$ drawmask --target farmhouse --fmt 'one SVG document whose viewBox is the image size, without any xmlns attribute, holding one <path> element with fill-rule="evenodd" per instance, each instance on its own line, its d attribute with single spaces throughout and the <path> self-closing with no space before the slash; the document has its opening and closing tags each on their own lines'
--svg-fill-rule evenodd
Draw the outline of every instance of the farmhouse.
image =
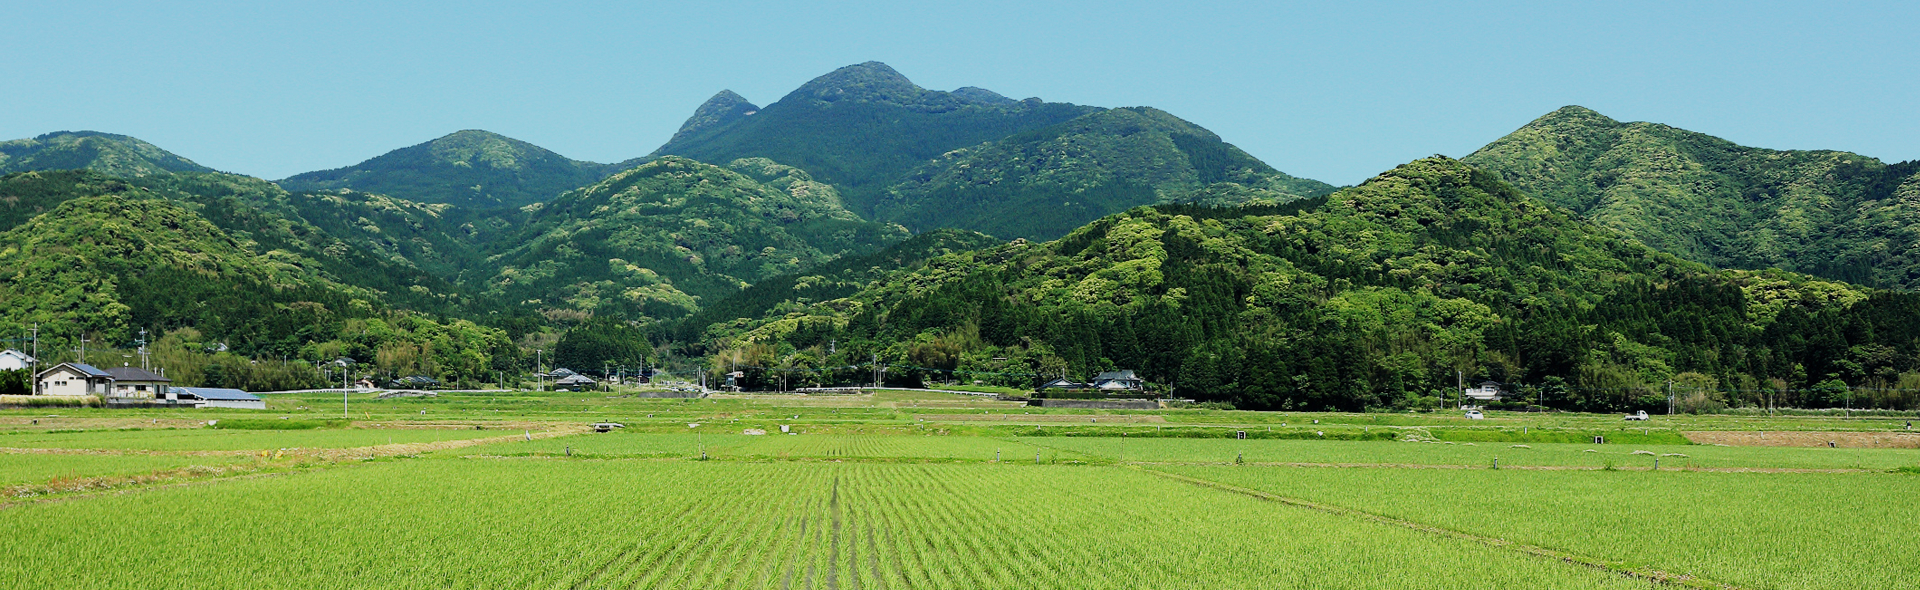
<svg viewBox="0 0 1920 590">
<path fill-rule="evenodd" d="M 267 407 L 261 398 L 237 389 L 197 387 L 168 387 L 165 396 L 167 400 L 182 405 L 191 405 L 202 408 L 259 409 L 263 410 Z"/>
<path fill-rule="evenodd" d="M 8 349 L 0 352 L 0 371 L 7 371 L 27 369 L 35 363 L 36 359 L 20 351 L 12 349 Z"/>
<path fill-rule="evenodd" d="M 1143 381 L 1137 377 L 1133 370 L 1119 370 L 1100 373 L 1093 382 L 1093 388 L 1109 392 L 1130 391 L 1140 391 L 1143 387 Z"/>
<path fill-rule="evenodd" d="M 591 389 L 598 383 L 594 380 L 585 376 L 576 374 L 561 379 L 555 382 L 554 386 L 554 390 L 579 391 L 586 391 Z"/>
<path fill-rule="evenodd" d="M 105 370 L 114 378 L 111 390 L 114 397 L 155 399 L 163 396 L 171 382 L 168 378 L 141 368 L 129 367 L 118 367 Z"/>
<path fill-rule="evenodd" d="M 61 363 L 36 375 L 37 395 L 63 396 L 110 395 L 114 379 L 111 374 L 84 363 Z"/>
<path fill-rule="evenodd" d="M 1073 381 L 1064 377 L 1061 377 L 1048 382 L 1042 385 L 1040 389 L 1060 389 L 1071 390 L 1088 388 L 1087 384 Z"/>
</svg>

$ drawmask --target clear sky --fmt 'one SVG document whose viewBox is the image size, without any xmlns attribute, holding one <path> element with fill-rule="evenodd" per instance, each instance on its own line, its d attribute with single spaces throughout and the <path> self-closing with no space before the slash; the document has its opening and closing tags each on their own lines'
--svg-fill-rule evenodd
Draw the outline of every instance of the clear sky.
<svg viewBox="0 0 1920 590">
<path fill-rule="evenodd" d="M 1560 105 L 1581 104 L 1618 119 L 1656 121 L 1764 148 L 1849 150 L 1892 161 L 1920 158 L 1920 2 L 1387 2 L 1247 3 L 981 1 L 924 3 L 895 1 L 804 4 L 756 2 L 315 2 L 12 2 L 0 19 L 0 139 L 82 129 L 131 134 L 214 168 L 275 179 L 306 171 L 343 166 L 461 129 L 485 129 L 535 143 L 573 158 L 609 162 L 646 154 L 664 142 L 701 101 L 725 88 L 763 105 L 839 66 L 878 59 L 932 90 L 976 85 L 1008 95 L 1103 106 L 1155 106 L 1204 126 L 1285 172 L 1348 185 L 1403 162 L 1434 153 L 1462 156 Z"/>
</svg>

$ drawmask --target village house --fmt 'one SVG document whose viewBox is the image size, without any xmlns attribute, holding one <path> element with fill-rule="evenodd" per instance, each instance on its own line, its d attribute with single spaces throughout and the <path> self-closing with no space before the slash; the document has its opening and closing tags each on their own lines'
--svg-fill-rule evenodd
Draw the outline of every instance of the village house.
<svg viewBox="0 0 1920 590">
<path fill-rule="evenodd" d="M 60 364 L 39 373 L 36 377 L 36 395 L 63 396 L 76 396 L 97 395 L 105 397 L 111 394 L 114 379 L 111 374 L 87 364 L 70 362 Z"/>
<path fill-rule="evenodd" d="M 1119 370 L 1100 373 L 1093 382 L 1093 388 L 1109 392 L 1139 391 L 1143 389 L 1144 382 L 1136 376 L 1135 372 L 1131 370 Z"/>
<path fill-rule="evenodd" d="M 1477 402 L 1486 402 L 1499 401 L 1501 398 L 1501 391 L 1500 384 L 1492 381 L 1486 381 L 1481 383 L 1478 387 L 1465 389 L 1462 394 L 1465 399 Z"/>
<path fill-rule="evenodd" d="M 1048 382 L 1042 385 L 1040 389 L 1052 389 L 1071 390 L 1084 389 L 1088 387 L 1086 384 L 1073 381 L 1064 377 L 1061 377 Z"/>
<path fill-rule="evenodd" d="M 555 382 L 554 387 L 555 391 L 565 390 L 566 391 L 587 391 L 592 389 L 598 382 L 586 376 L 576 374 L 561 379 Z"/>
<path fill-rule="evenodd" d="M 155 399 L 163 397 L 172 380 L 163 376 L 141 368 L 131 367 L 107 368 L 105 372 L 113 377 L 112 397 Z"/>
<path fill-rule="evenodd" d="M 21 370 L 29 368 L 36 362 L 36 359 L 20 351 L 12 349 L 8 349 L 0 352 L 0 371 L 4 371 Z"/>
</svg>

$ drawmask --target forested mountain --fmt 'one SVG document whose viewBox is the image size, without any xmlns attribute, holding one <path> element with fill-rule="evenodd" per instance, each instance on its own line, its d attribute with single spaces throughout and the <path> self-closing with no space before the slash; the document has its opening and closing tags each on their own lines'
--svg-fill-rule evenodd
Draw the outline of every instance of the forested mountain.
<svg viewBox="0 0 1920 590">
<path fill-rule="evenodd" d="M 25 222 L 73 199 L 113 194 L 128 199 L 157 199 L 175 202 L 242 243 L 250 252 L 291 264 L 327 281 L 366 289 L 386 305 L 443 313 L 476 312 L 480 306 L 447 278 L 472 263 L 477 256 L 438 215 L 446 206 L 425 206 L 369 194 L 291 194 L 262 179 L 218 173 L 179 173 L 127 179 L 112 178 L 88 169 L 11 174 L 0 178 L 0 230 Z"/>
<path fill-rule="evenodd" d="M 1570 106 L 1548 114 L 1462 160 L 1491 171 L 1530 194 L 1576 211 L 1598 224 L 1624 232 L 1656 248 L 1722 268 L 1775 267 L 1871 285 L 1911 289 L 1920 287 L 1920 161 L 1887 165 L 1874 158 L 1839 151 L 1782 151 L 1739 146 L 1715 137 L 1653 123 L 1622 123 L 1582 107 Z"/>
<path fill-rule="evenodd" d="M 963 230 L 941 229 L 920 234 L 878 252 L 863 256 L 846 256 L 796 273 L 764 279 L 731 296 L 704 306 L 697 312 L 677 322 L 672 336 L 684 342 L 702 342 L 709 339 L 722 340 L 769 313 L 782 314 L 786 311 L 802 311 L 806 304 L 843 298 L 878 281 L 889 280 L 904 270 L 922 265 L 936 257 L 997 246 L 1005 242 L 983 234 Z"/>
<path fill-rule="evenodd" d="M 873 206 L 876 220 L 895 221 L 919 232 L 939 227 L 965 228 L 1005 238 L 1051 239 L 1098 218 L 1144 204 L 1190 202 L 1231 205 L 1252 202 L 1279 203 L 1333 192 L 1334 186 L 1283 174 L 1198 126 L 1153 108 L 1120 108 L 1091 113 L 1069 121 L 1019 133 L 983 145 L 949 151 L 914 171 L 905 181 L 895 185 Z"/>
<path fill-rule="evenodd" d="M 743 158 L 762 157 L 808 171 L 818 180 L 844 188 L 849 209 L 866 216 L 881 193 L 918 166 L 952 149 L 983 144 L 1017 132 L 1049 126 L 1099 109 L 1032 99 L 1017 102 L 981 89 L 947 92 L 923 89 L 883 63 L 869 62 L 842 68 L 812 80 L 776 102 L 747 115 L 749 103 L 728 91 L 708 101 L 672 140 L 655 151 L 653 156 L 678 155 L 701 161 L 723 163 Z"/>
<path fill-rule="evenodd" d="M 350 167 L 299 174 L 278 182 L 289 191 L 346 189 L 383 194 L 423 203 L 448 203 L 470 208 L 518 207 L 549 200 L 565 191 L 591 184 L 620 169 L 613 165 L 573 160 L 529 143 L 481 130 L 464 130 L 415 146 L 398 149 Z"/>
<path fill-rule="evenodd" d="M 499 269 L 486 286 L 489 293 L 536 308 L 655 318 L 680 317 L 699 309 L 702 300 L 716 301 L 757 280 L 803 270 L 841 256 L 865 254 L 908 237 L 903 228 L 864 221 L 843 208 L 834 187 L 815 181 L 805 172 L 764 159 L 741 159 L 724 168 L 678 157 L 662 157 L 537 207 L 523 231 L 504 242 L 510 248 L 489 261 Z"/>
<path fill-rule="evenodd" d="M 960 227 L 1004 238 L 1055 238 L 1085 222 L 1138 205 L 1190 200 L 1217 202 L 1280 201 L 1332 192 L 1327 184 L 1287 176 L 1222 141 L 1215 133 L 1151 108 L 1108 109 L 1027 99 L 1019 102 L 975 86 L 944 93 L 921 88 L 885 64 L 870 62 L 842 68 L 813 80 L 773 104 L 761 109 L 729 91 L 710 99 L 655 156 L 672 154 L 715 163 L 760 156 L 806 170 L 819 180 L 841 187 L 850 209 L 875 221 L 900 223 L 916 231 Z"/>
<path fill-rule="evenodd" d="M 1086 377 L 1099 369 L 1130 368 L 1182 395 L 1252 408 L 1357 409 L 1434 405 L 1456 375 L 1527 385 L 1529 397 L 1555 407 L 1591 410 L 1634 408 L 1665 402 L 1659 386 L 1671 378 L 1701 392 L 1703 404 L 1735 402 L 1777 388 L 1797 397 L 1779 403 L 1824 404 L 1818 391 L 1835 383 L 1890 384 L 1920 359 L 1920 299 L 1780 272 L 1717 271 L 1676 257 L 1532 199 L 1494 176 L 1445 157 L 1415 161 L 1331 196 L 1285 205 L 1226 210 L 1182 205 L 1137 209 L 1101 219 L 1051 243 L 1024 243 L 940 257 L 839 300 L 786 306 L 736 330 L 726 355 L 753 367 L 750 379 L 769 379 L 778 365 L 815 380 L 836 380 L 832 370 L 879 355 L 896 381 L 957 377 L 1030 385 L 1039 376 Z M 831 338 L 839 354 L 829 355 L 820 346 Z"/>
<path fill-rule="evenodd" d="M 33 138 L 0 142 L 0 174 L 31 171 L 89 169 L 120 177 L 137 177 L 178 172 L 208 172 L 212 170 L 141 140 L 127 136 L 89 131 L 68 132 L 63 131 L 44 134 Z"/>
</svg>

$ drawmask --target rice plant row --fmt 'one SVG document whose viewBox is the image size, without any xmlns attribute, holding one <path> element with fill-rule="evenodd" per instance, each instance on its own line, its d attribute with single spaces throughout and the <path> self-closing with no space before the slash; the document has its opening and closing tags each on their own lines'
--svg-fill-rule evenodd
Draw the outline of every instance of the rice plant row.
<svg viewBox="0 0 1920 590">
<path fill-rule="evenodd" d="M 427 458 L 0 510 L 0 527 L 15 533 L 0 549 L 0 587 L 368 588 L 372 587 L 525 588 L 1403 588 L 1630 588 L 1643 584 L 1602 572 L 1426 534 L 1188 486 L 1124 467 L 916 463 L 494 460 Z"/>
</svg>

